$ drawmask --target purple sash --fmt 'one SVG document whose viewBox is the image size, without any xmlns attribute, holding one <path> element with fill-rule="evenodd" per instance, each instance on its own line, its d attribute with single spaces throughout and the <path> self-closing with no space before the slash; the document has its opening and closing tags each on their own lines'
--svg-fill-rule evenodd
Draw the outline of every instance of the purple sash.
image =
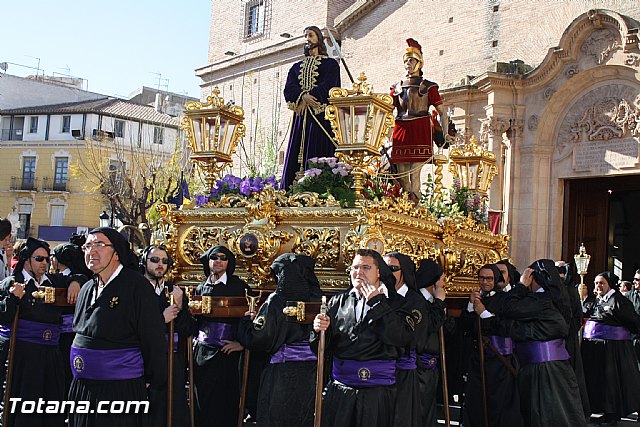
<svg viewBox="0 0 640 427">
<path fill-rule="evenodd" d="M 174 348 L 173 346 L 173 351 L 174 353 L 178 351 L 178 348 L 179 336 L 178 332 L 174 332 L 173 340 Z M 165 340 L 167 344 L 167 349 L 168 351 L 169 341 L 169 337 L 168 333 L 165 333 Z"/>
<path fill-rule="evenodd" d="M 218 322 L 209 320 L 199 319 L 199 329 L 198 340 L 199 342 L 216 346 L 222 347 L 226 344 L 221 340 L 235 341 L 236 337 L 235 326 L 231 324 Z"/>
<path fill-rule="evenodd" d="M 497 350 L 499 354 L 505 356 L 513 354 L 513 348 L 514 348 L 512 339 L 508 337 L 496 336 L 487 336 L 488 339 L 492 346 Z M 485 348 L 485 351 L 488 351 L 488 356 L 495 355 L 492 348 L 487 346 L 489 348 Z"/>
<path fill-rule="evenodd" d="M 372 360 L 362 361 L 343 359 L 334 357 L 332 375 L 333 379 L 351 387 L 365 387 L 384 386 L 395 385 L 396 360 Z"/>
<path fill-rule="evenodd" d="M 317 361 L 317 356 L 312 352 L 309 341 L 298 341 L 300 342 L 287 343 L 283 344 L 278 350 L 278 351 L 271 356 L 270 363 L 273 364 L 292 362 Z"/>
<path fill-rule="evenodd" d="M 430 354 L 421 353 L 417 355 L 420 362 L 420 367 L 424 369 L 433 370 L 438 370 L 438 364 L 439 356 Z"/>
<path fill-rule="evenodd" d="M 597 321 L 588 320 L 585 324 L 583 332 L 583 337 L 587 339 L 619 340 L 630 340 L 634 338 L 628 329 L 622 326 L 617 326 L 607 325 Z"/>
<path fill-rule="evenodd" d="M 417 367 L 416 361 L 417 359 L 417 353 L 415 349 L 412 349 L 409 353 L 402 356 L 396 361 L 396 369 L 401 370 L 415 370 Z"/>
<path fill-rule="evenodd" d="M 73 331 L 73 322 L 74 314 L 65 314 L 63 315 L 62 316 L 62 323 L 60 327 L 61 333 L 72 333 Z"/>
<path fill-rule="evenodd" d="M 17 340 L 41 345 L 56 346 L 59 344 L 60 332 L 60 325 L 33 321 L 23 319 L 19 319 L 18 328 L 16 335 Z M 0 329 L 0 335 L 7 339 L 10 339 L 11 331 L 11 327 L 3 325 Z"/>
<path fill-rule="evenodd" d="M 536 341 L 518 342 L 515 348 L 518 359 L 522 365 L 552 361 L 557 361 L 568 360 L 570 357 L 566 349 L 564 339 L 556 339 L 548 341 Z"/>
<path fill-rule="evenodd" d="M 140 349 L 136 348 L 129 348 L 110 350 L 99 350 L 95 349 L 79 348 L 72 345 L 70 353 L 70 360 L 72 372 L 75 378 L 106 381 L 109 380 L 126 380 L 144 377 L 144 367 L 142 355 Z"/>
</svg>

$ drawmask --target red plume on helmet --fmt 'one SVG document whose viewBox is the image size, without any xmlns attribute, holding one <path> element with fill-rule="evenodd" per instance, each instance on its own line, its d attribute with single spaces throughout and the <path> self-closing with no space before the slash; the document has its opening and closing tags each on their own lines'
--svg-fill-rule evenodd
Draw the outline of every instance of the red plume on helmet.
<svg viewBox="0 0 640 427">
<path fill-rule="evenodd" d="M 406 41 L 409 47 L 415 48 L 418 49 L 421 54 L 422 54 L 422 48 L 420 44 L 414 39 L 412 38 L 407 38 Z"/>
</svg>

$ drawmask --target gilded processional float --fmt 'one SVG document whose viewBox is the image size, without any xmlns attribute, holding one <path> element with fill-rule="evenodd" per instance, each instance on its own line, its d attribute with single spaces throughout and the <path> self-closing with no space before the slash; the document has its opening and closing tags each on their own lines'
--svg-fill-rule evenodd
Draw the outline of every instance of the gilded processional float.
<svg viewBox="0 0 640 427">
<path fill-rule="evenodd" d="M 261 289 L 275 288 L 269 265 L 278 255 L 289 252 L 309 255 L 316 260 L 316 272 L 324 291 L 337 291 L 350 285 L 346 270 L 356 249 L 366 247 L 383 253 L 397 251 L 409 255 L 415 262 L 428 257 L 439 261 L 444 268 L 449 297 L 466 296 L 477 283 L 477 271 L 483 265 L 507 258 L 509 235 L 495 235 L 483 224 L 477 222 L 469 216 L 439 220 L 423 206 L 410 201 L 407 195 L 370 200 L 363 197 L 363 178 L 377 174 L 371 166 L 380 160 L 382 146 L 393 126 L 393 103 L 390 95 L 373 92 L 362 73 L 352 89 L 332 88 L 325 114 L 333 128 L 337 159 L 349 165 L 356 200 L 345 208 L 333 197 L 322 197 L 313 191 L 288 194 L 269 185 L 248 197 L 237 194 L 227 194 L 196 208 L 193 204 L 176 209 L 173 205 L 163 204 L 159 209 L 162 219 L 162 233 L 168 249 L 176 262 L 169 273 L 177 284 L 193 285 L 205 280 L 199 258 L 208 248 L 222 243 L 237 255 L 237 271 L 251 286 Z M 206 101 L 188 103 L 182 125 L 192 150 L 191 160 L 203 170 L 210 191 L 223 169 L 231 164 L 231 157 L 240 138 L 244 136 L 244 111 L 240 106 L 226 105 L 215 88 Z M 434 194 L 442 188 L 442 170 L 448 163 L 449 171 L 467 187 L 485 198 L 496 171 L 494 154 L 479 147 L 473 136 L 466 145 L 451 150 L 448 158 L 442 154 L 434 155 Z"/>
</svg>

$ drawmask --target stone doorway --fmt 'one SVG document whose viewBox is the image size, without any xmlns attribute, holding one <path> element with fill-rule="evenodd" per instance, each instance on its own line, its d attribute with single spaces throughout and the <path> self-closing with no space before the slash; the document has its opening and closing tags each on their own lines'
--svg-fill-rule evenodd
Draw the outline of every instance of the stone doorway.
<svg viewBox="0 0 640 427">
<path fill-rule="evenodd" d="M 623 280 L 631 280 L 636 269 L 640 268 L 640 174 L 607 178 L 573 179 L 564 181 L 564 211 L 562 240 L 562 252 L 564 260 L 571 261 L 583 241 L 588 253 L 592 255 L 588 273 L 584 281 L 591 287 L 596 274 L 605 270 L 614 271 Z"/>
</svg>

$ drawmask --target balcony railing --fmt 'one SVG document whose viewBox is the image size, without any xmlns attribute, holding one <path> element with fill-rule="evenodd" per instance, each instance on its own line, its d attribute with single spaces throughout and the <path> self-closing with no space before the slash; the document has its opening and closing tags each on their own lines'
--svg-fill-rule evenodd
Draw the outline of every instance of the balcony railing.
<svg viewBox="0 0 640 427">
<path fill-rule="evenodd" d="M 6 141 L 11 140 L 19 141 L 23 140 L 23 129 L 2 129 L 1 132 L 0 136 L 0 140 Z"/>
<path fill-rule="evenodd" d="M 38 183 L 38 177 L 31 178 L 27 177 L 20 177 L 12 176 L 11 179 L 10 190 L 15 191 L 21 190 L 28 191 L 37 191 Z"/>
<path fill-rule="evenodd" d="M 59 182 L 49 177 L 44 177 L 42 184 L 42 190 L 45 191 L 62 191 L 60 192 L 68 191 L 67 187 L 68 185 L 67 181 Z"/>
</svg>

